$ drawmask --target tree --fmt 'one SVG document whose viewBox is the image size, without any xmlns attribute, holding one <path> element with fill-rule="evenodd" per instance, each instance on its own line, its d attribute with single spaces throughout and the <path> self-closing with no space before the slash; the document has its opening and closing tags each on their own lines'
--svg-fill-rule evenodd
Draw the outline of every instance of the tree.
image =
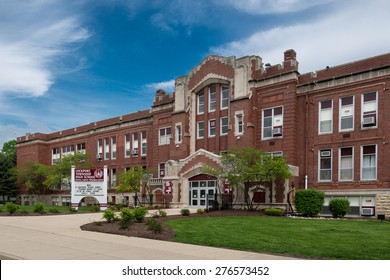
<svg viewBox="0 0 390 280">
<path fill-rule="evenodd" d="M 145 186 L 145 190 L 148 190 L 147 183 L 149 176 L 150 172 L 142 168 L 142 166 L 136 165 L 130 169 L 123 172 L 119 175 L 119 184 L 116 188 L 116 192 L 124 194 L 126 192 L 131 192 L 136 193 L 140 192 L 141 188 L 141 186 Z"/>
<path fill-rule="evenodd" d="M 16 141 L 12 139 L 11 141 L 5 142 L 1 151 L 0 152 L 0 196 L 2 196 L 2 201 L 8 200 L 12 197 L 16 197 L 18 193 L 15 174 L 14 169 L 16 165 Z"/>
<path fill-rule="evenodd" d="M 47 193 L 48 189 L 44 183 L 47 178 L 49 170 L 49 166 L 35 162 L 30 162 L 26 163 L 24 167 L 17 168 L 16 172 L 17 172 L 18 183 L 24 186 L 27 192 L 38 195 L 42 195 Z"/>
<path fill-rule="evenodd" d="M 70 189 L 71 185 L 71 170 L 72 166 L 76 166 L 76 168 L 90 168 L 92 164 L 89 164 L 87 160 L 89 156 L 83 153 L 76 153 L 76 154 L 64 156 L 61 159 L 57 164 L 49 167 L 48 170 L 47 177 L 44 183 L 47 187 L 54 190 L 59 189 Z"/>
<path fill-rule="evenodd" d="M 250 147 L 240 149 L 236 148 L 230 149 L 227 153 L 222 155 L 221 162 L 221 168 L 207 167 L 204 169 L 206 173 L 217 177 L 218 179 L 227 181 L 229 185 L 237 190 L 241 187 L 243 189 L 245 202 L 249 210 L 254 210 L 253 199 L 249 193 L 251 187 L 258 185 L 267 185 L 272 186 L 272 182 L 276 180 L 285 180 L 291 177 L 291 175 L 288 166 L 282 157 L 273 157 L 257 149 Z"/>
</svg>

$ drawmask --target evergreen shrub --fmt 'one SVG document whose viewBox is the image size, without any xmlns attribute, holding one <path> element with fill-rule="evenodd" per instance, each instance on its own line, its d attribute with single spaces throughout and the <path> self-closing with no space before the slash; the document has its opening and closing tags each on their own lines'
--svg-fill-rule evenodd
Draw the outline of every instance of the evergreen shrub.
<svg viewBox="0 0 390 280">
<path fill-rule="evenodd" d="M 318 215 L 321 211 L 323 207 L 324 202 L 324 198 L 325 196 L 323 192 L 313 189 L 310 189 L 306 190 L 297 190 L 296 194 L 295 195 L 295 205 L 297 212 L 305 216 L 314 216 Z"/>
</svg>

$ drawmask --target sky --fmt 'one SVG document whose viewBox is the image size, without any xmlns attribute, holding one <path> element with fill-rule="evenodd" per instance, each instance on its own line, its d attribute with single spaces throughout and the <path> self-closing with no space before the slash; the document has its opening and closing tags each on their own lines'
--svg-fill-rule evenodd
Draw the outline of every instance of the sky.
<svg viewBox="0 0 390 280">
<path fill-rule="evenodd" d="M 390 52 L 390 19 L 388 15 L 390 1 L 384 0 L 176 0 L 0 0 L 0 149 L 4 142 L 34 132 L 50 133 L 133 112 L 150 108 L 157 89 L 163 88 L 167 93 L 173 92 L 175 78 L 185 75 L 210 54 L 241 57 L 248 55 L 259 55 L 265 63 L 277 64 L 282 63 L 284 50 L 293 49 L 297 52 L 300 73 L 310 72 Z"/>
</svg>

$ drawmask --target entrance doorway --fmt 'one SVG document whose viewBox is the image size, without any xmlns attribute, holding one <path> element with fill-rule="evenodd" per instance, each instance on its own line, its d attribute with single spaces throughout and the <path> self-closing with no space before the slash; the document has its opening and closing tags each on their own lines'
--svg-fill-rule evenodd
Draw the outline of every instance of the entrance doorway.
<svg viewBox="0 0 390 280">
<path fill-rule="evenodd" d="M 202 208 L 212 207 L 214 202 L 216 189 L 217 185 L 217 180 L 214 178 L 209 176 L 205 176 L 205 178 L 199 177 L 201 176 L 197 176 L 189 180 L 189 204 L 191 207 Z"/>
</svg>

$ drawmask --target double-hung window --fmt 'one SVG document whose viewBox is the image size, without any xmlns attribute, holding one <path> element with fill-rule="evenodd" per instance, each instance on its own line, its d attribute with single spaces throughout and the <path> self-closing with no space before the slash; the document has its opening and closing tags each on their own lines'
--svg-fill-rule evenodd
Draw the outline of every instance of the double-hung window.
<svg viewBox="0 0 390 280">
<path fill-rule="evenodd" d="M 104 138 L 104 160 L 109 160 L 110 158 L 110 145 L 109 138 Z"/>
<path fill-rule="evenodd" d="M 204 123 L 205 122 L 201 121 L 197 123 L 197 138 L 200 139 L 204 138 Z"/>
<path fill-rule="evenodd" d="M 340 98 L 339 122 L 339 131 L 350 131 L 354 129 L 354 99 L 353 95 L 348 97 L 344 97 Z"/>
<path fill-rule="evenodd" d="M 239 112 L 235 114 L 235 135 L 239 135 L 243 134 L 244 130 L 243 119 L 243 113 L 241 112 Z"/>
<path fill-rule="evenodd" d="M 112 137 L 111 138 L 111 159 L 116 159 L 116 153 L 117 149 L 116 142 L 116 137 L 114 136 Z"/>
<path fill-rule="evenodd" d="M 182 125 L 181 123 L 177 123 L 175 127 L 175 143 L 178 144 L 182 143 Z"/>
<path fill-rule="evenodd" d="M 362 95 L 362 126 L 363 128 L 368 127 L 376 127 L 377 125 L 377 110 L 378 106 L 377 101 L 377 92 L 369 92 L 371 93 L 366 93 Z"/>
<path fill-rule="evenodd" d="M 361 180 L 364 181 L 372 181 L 377 179 L 377 146 L 375 145 L 368 145 L 366 146 L 362 146 L 361 151 L 362 154 L 361 159 Z"/>
<path fill-rule="evenodd" d="M 354 171 L 353 173 L 354 168 L 353 151 L 353 147 L 341 147 L 343 148 L 339 148 L 339 181 L 352 181 L 353 179 Z"/>
<path fill-rule="evenodd" d="M 327 100 L 325 101 L 321 101 L 319 104 L 319 134 L 321 134 L 332 133 L 333 129 L 333 104 L 332 100 Z"/>
<path fill-rule="evenodd" d="M 228 117 L 223 117 L 221 118 L 220 119 L 220 130 L 221 128 L 220 134 L 222 135 L 226 135 L 228 132 L 229 127 L 228 124 Z"/>
<path fill-rule="evenodd" d="M 283 135 L 283 108 L 284 107 L 280 106 L 279 107 L 271 108 L 263 110 L 262 134 L 262 138 L 265 139 L 270 138 L 279 137 Z"/>
<path fill-rule="evenodd" d="M 222 109 L 226 109 L 228 108 L 229 100 L 229 87 L 226 85 L 222 85 L 221 88 L 221 111 Z"/>
<path fill-rule="evenodd" d="M 146 131 L 143 131 L 140 133 L 141 137 L 141 156 L 146 156 L 147 154 L 147 138 Z"/>
<path fill-rule="evenodd" d="M 168 128 L 160 128 L 159 131 L 159 145 L 165 145 L 170 144 L 171 134 L 171 127 L 166 127 Z"/>
<path fill-rule="evenodd" d="M 330 149 L 322 149 L 324 150 L 319 150 L 319 171 L 318 169 L 319 177 L 319 182 L 331 182 L 332 176 L 332 150 Z"/>
<path fill-rule="evenodd" d="M 208 111 L 211 112 L 215 111 L 216 109 L 216 85 L 211 85 L 209 88 L 209 92 L 208 107 Z"/>
<path fill-rule="evenodd" d="M 216 134 L 216 122 L 213 118 L 213 120 L 209 120 L 209 137 L 214 137 Z"/>
<path fill-rule="evenodd" d="M 133 134 L 132 132 L 132 156 L 134 157 L 138 157 L 139 153 L 139 145 L 138 132 L 134 132 Z"/>
<path fill-rule="evenodd" d="M 204 95 L 205 94 L 202 93 L 198 94 L 197 99 L 197 114 L 203 114 L 204 112 Z"/>
<path fill-rule="evenodd" d="M 130 135 L 131 134 L 125 134 L 125 155 L 124 153 L 125 158 L 129 158 L 131 153 Z"/>
</svg>

